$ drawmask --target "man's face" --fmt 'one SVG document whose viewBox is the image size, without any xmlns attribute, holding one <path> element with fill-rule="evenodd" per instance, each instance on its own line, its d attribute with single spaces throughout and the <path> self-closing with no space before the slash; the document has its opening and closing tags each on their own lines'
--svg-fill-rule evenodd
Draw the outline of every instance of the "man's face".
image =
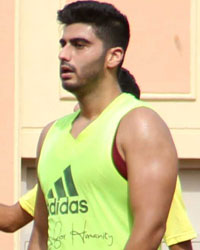
<svg viewBox="0 0 200 250">
<path fill-rule="evenodd" d="M 105 50 L 102 42 L 95 34 L 93 29 L 91 25 L 80 23 L 76 23 L 67 26 L 64 28 L 63 35 L 60 41 L 61 47 L 62 47 L 59 56 L 61 62 L 60 67 L 60 74 L 62 82 L 63 88 L 69 91 L 74 92 L 84 87 L 88 88 L 95 85 L 103 75 L 104 70 L 105 54 Z"/>
</svg>

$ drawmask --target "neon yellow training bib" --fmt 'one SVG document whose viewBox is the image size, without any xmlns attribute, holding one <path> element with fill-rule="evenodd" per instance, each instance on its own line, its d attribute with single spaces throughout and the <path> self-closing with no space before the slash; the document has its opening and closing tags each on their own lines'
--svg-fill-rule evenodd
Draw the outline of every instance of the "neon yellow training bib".
<svg viewBox="0 0 200 250">
<path fill-rule="evenodd" d="M 78 116 L 79 111 L 64 117 L 56 121 L 49 131 L 43 145 L 39 162 L 38 173 L 39 178 L 45 197 L 49 215 L 48 217 L 49 231 L 48 249 L 51 250 L 57 249 L 62 250 L 70 249 L 79 250 L 120 250 L 124 249 L 132 228 L 133 220 L 129 206 L 127 181 L 119 174 L 114 165 L 112 157 L 112 146 L 116 131 L 120 121 L 125 114 L 136 107 L 146 106 L 144 103 L 136 99 L 132 95 L 123 93 L 116 98 L 99 116 L 98 118 L 82 131 L 75 140 L 70 133 L 73 121 Z"/>
</svg>

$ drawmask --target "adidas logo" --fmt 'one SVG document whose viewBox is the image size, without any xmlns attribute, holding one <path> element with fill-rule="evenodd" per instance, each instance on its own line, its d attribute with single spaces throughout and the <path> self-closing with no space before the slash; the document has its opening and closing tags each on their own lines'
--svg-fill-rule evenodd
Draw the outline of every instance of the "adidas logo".
<svg viewBox="0 0 200 250">
<path fill-rule="evenodd" d="M 74 214 L 81 213 L 87 213 L 88 209 L 87 202 L 86 200 L 79 200 L 78 197 L 79 195 L 76 189 L 73 179 L 71 171 L 71 166 L 68 166 L 64 171 L 64 178 L 60 177 L 54 184 L 54 188 L 50 189 L 47 196 L 48 198 L 48 206 L 47 204 L 49 214 L 51 215 L 66 214 L 70 213 Z"/>
</svg>

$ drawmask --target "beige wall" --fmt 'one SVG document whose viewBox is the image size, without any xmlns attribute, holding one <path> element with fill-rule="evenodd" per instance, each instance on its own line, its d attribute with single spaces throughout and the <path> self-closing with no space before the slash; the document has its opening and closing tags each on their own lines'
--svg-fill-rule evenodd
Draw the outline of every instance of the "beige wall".
<svg viewBox="0 0 200 250">
<path fill-rule="evenodd" d="M 15 90 L 14 81 L 15 76 L 14 63 L 14 42 L 14 1 L 10 0 L 4 1 L 1 0 L 0 3 L 0 68 L 0 115 L 1 119 L 0 126 L 0 167 L 1 171 L 0 178 L 0 195 L 1 199 L 0 202 L 5 203 L 12 204 L 16 198 L 14 189 L 15 185 L 15 178 L 16 178 L 14 169 L 15 165 L 15 134 L 14 130 L 15 124 L 15 117 L 14 113 L 15 109 L 14 104 L 15 100 L 14 88 Z M 0 241 L 1 249 L 13 249 L 14 243 L 14 235 L 11 235 L 0 233 Z"/>
<path fill-rule="evenodd" d="M 41 130 L 48 122 L 72 111 L 75 101 L 71 94 L 64 92 L 60 87 L 58 61 L 57 57 L 59 50 L 59 45 L 58 41 L 61 31 L 56 21 L 56 12 L 66 1 L 62 0 L 54 1 L 0 0 L 0 48 L 1 52 L 0 71 L 0 111 L 1 117 L 0 130 L 1 146 L 0 144 L 1 162 L 1 202 L 11 203 L 19 197 L 20 191 L 19 182 L 21 171 L 19 164 L 20 158 L 35 158 L 37 141 Z M 187 159 L 196 159 L 195 168 L 199 175 L 200 167 L 200 117 L 199 113 L 200 107 L 200 46 L 198 42 L 200 38 L 200 7 L 197 0 L 171 0 L 162 2 L 158 0 L 119 1 L 109 0 L 115 4 L 127 14 L 130 20 L 132 37 L 127 54 L 125 65 L 135 76 L 143 92 L 142 98 L 149 101 L 153 108 L 164 118 L 171 130 L 178 150 L 179 158 L 185 159 L 186 168 L 190 168 L 195 160 L 187 161 Z M 19 242 L 15 246 L 13 236 L 0 233 L 1 249 L 10 250 L 19 249 Z M 184 174 L 185 179 L 192 183 L 191 175 Z M 23 190 L 29 187 L 23 179 Z M 197 229 L 200 233 L 200 224 Z M 194 209 L 191 204 L 190 210 Z M 190 195 L 192 200 L 194 195 Z"/>
</svg>

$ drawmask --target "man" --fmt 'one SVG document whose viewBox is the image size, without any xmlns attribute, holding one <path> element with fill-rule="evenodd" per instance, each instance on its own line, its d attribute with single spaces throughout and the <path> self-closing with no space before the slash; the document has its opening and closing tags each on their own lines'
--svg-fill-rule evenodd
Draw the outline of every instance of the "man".
<svg viewBox="0 0 200 250">
<path fill-rule="evenodd" d="M 167 218 L 175 187 L 177 175 L 177 156 L 175 147 L 168 128 L 159 116 L 146 105 L 129 94 L 121 93 L 117 79 L 117 73 L 123 61 L 129 38 L 129 26 L 126 18 L 111 5 L 94 1 L 80 1 L 68 5 L 58 13 L 58 19 L 65 24 L 63 35 L 60 41 L 62 48 L 59 56 L 61 63 L 60 73 L 63 87 L 77 97 L 81 110 L 64 117 L 46 127 L 41 136 L 38 149 L 39 154 L 38 171 L 39 182 L 35 214 L 35 222 L 30 244 L 28 250 L 63 249 L 97 249 L 154 250 L 158 248 L 164 233 Z M 118 162 L 113 153 L 113 144 L 122 160 Z M 123 169 L 123 177 L 119 169 L 119 168 Z"/>
<path fill-rule="evenodd" d="M 9 205 L 0 204 L 0 230 L 6 232 L 10 232 L 8 233 L 14 232 L 21 228 L 33 220 L 35 203 L 36 198 L 37 186 L 36 184 L 36 186 L 19 199 L 19 201 L 13 205 L 9 206 Z"/>
<path fill-rule="evenodd" d="M 179 179 L 177 179 L 177 182 L 173 200 L 172 203 L 167 221 L 166 231 L 164 237 L 165 242 L 169 246 L 170 250 L 182 250 L 180 249 L 188 250 L 192 250 L 191 239 L 196 238 L 196 234 L 188 218 L 182 197 L 181 192 L 181 188 Z M 0 230 L 7 232 L 14 232 L 27 224 L 34 219 L 34 211 L 37 188 L 37 184 L 33 189 L 20 198 L 19 202 L 11 206 L 0 204 Z M 133 94 L 137 99 L 140 99 L 140 90 L 137 84 L 133 75 L 131 75 L 129 71 L 123 68 L 121 68 L 118 78 L 119 84 L 122 91 Z"/>
<path fill-rule="evenodd" d="M 138 99 L 140 99 L 140 93 L 141 95 L 140 89 L 137 83 L 135 78 L 127 69 L 123 68 L 121 68 L 118 75 L 118 80 L 120 87 L 122 91 L 122 92 L 129 93 L 133 95 Z"/>
<path fill-rule="evenodd" d="M 167 226 L 166 231 L 164 237 L 166 243 L 170 248 L 172 250 L 179 250 L 183 249 L 188 250 L 192 249 L 190 240 L 196 237 L 196 235 L 187 216 L 181 194 L 181 189 L 179 179 L 178 179 L 174 196 L 167 222 Z M 32 220 L 34 215 L 35 199 L 36 197 L 37 187 L 36 185 L 33 189 L 20 198 L 19 202 L 12 206 L 7 206 L 0 203 L 0 230 L 7 232 L 13 232 L 24 226 Z M 131 75 L 129 71 L 123 68 L 121 68 L 118 78 L 119 83 L 121 88 L 123 92 L 131 93 L 138 99 L 140 99 L 140 90 L 137 84 L 133 75 Z"/>
</svg>

